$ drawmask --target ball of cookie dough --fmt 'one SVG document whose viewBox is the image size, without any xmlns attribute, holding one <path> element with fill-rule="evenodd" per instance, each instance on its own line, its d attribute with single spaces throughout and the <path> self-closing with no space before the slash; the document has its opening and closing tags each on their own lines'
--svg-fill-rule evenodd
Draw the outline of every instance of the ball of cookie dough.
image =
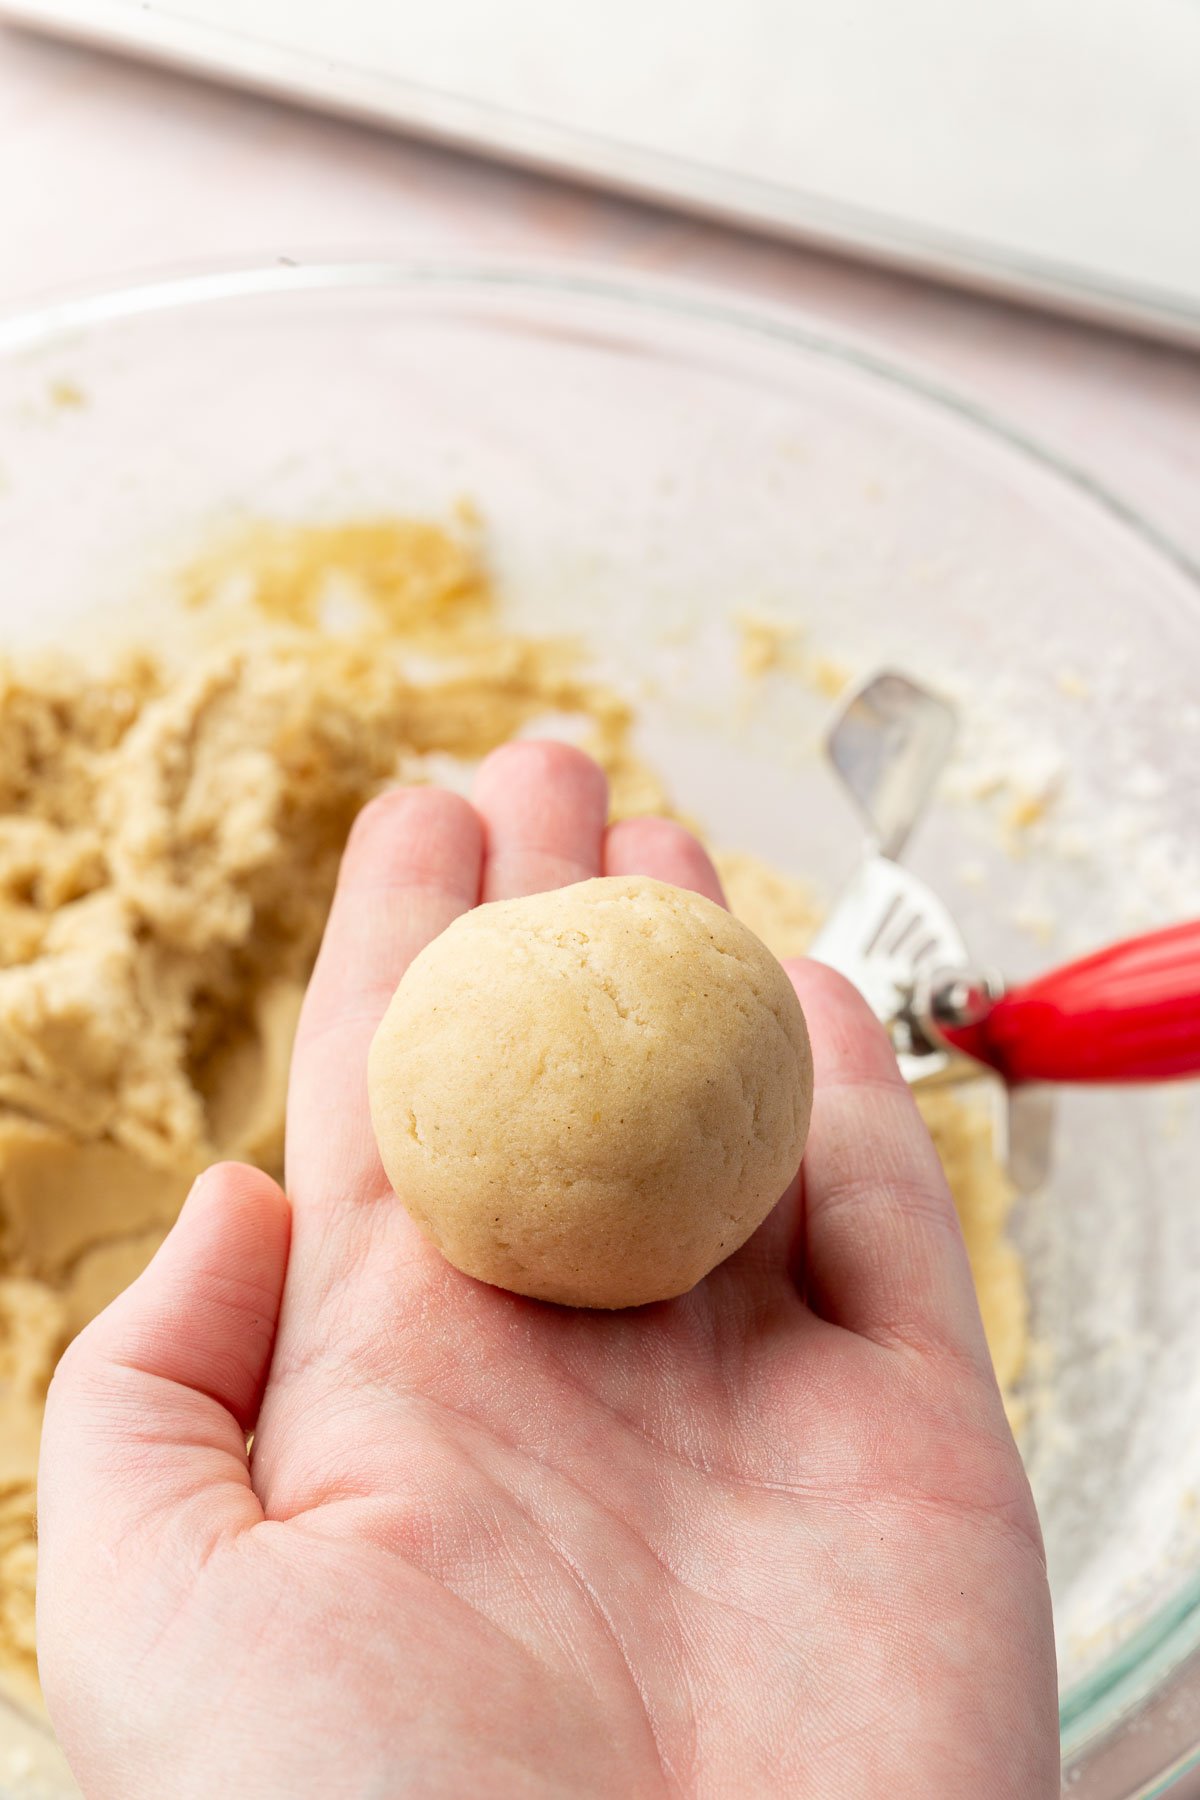
<svg viewBox="0 0 1200 1800">
<path fill-rule="evenodd" d="M 483 905 L 463 915 L 417 956 L 400 983 L 370 1050 L 369 1083 L 372 1118 L 386 1174 L 407 1210 L 453 1265 L 481 1281 L 544 1300 L 591 1308 L 629 1307 L 684 1293 L 745 1241 L 769 1213 L 799 1168 L 812 1105 L 812 1065 L 805 1019 L 789 979 L 761 942 L 731 914 L 701 896 L 646 878 L 604 878 L 525 898 Z"/>
</svg>

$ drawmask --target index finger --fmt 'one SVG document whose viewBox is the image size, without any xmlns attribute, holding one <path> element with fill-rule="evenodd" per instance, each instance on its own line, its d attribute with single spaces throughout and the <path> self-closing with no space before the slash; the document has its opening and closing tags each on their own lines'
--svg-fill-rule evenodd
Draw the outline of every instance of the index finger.
<svg viewBox="0 0 1200 1800">
<path fill-rule="evenodd" d="M 287 1129 L 288 1191 L 299 1212 L 316 1196 L 337 1192 L 344 1196 L 387 1188 L 369 1118 L 366 1073 L 369 1043 L 402 975 L 419 951 L 479 899 L 483 851 L 482 823 L 467 800 L 433 787 L 396 790 L 373 801 L 360 814 L 347 843 L 335 895 L 298 1028 L 290 1078 Z"/>
<path fill-rule="evenodd" d="M 809 1302 L 821 1316 L 875 1341 L 905 1343 L 921 1349 L 950 1349 L 990 1367 L 977 1300 L 955 1207 L 938 1156 L 883 1029 L 852 984 L 819 963 L 799 959 L 785 965 L 807 1016 L 814 1057 L 814 1103 L 810 1135 L 803 1160 L 806 1276 Z"/>
</svg>

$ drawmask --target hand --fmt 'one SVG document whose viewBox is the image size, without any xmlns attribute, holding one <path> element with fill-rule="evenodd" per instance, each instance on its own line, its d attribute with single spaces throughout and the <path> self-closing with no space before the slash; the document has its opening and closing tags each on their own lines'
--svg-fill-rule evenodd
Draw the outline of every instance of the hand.
<svg viewBox="0 0 1200 1800">
<path fill-rule="evenodd" d="M 51 1389 L 42 1458 L 39 1644 L 51 1717 L 89 1800 L 586 1796 L 819 1796 L 821 1800 L 1049 1800 L 1058 1793 L 1054 1653 L 1039 1525 L 993 1378 L 950 1194 L 884 1036 L 850 987 L 817 964 L 792 967 L 815 1047 L 817 1094 L 804 1175 L 753 1239 L 687 1297 L 623 1314 L 572 1313 L 474 1283 L 445 1264 L 390 1194 L 373 1145 L 364 1089 L 367 1046 L 392 990 L 414 954 L 467 907 L 596 875 L 642 872 L 722 898 L 712 866 L 691 836 L 662 820 L 606 826 L 601 773 L 576 751 L 526 743 L 497 752 L 481 768 L 473 805 L 431 788 L 395 793 L 369 806 L 354 830 L 296 1046 L 290 1101 L 287 1200 L 263 1174 L 227 1165 L 203 1175 L 153 1265 L 68 1350 Z"/>
</svg>

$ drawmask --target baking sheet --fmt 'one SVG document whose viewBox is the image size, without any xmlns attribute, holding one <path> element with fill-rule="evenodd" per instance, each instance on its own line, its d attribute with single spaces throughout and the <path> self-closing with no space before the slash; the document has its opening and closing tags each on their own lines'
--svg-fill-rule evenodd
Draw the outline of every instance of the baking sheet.
<svg viewBox="0 0 1200 1800">
<path fill-rule="evenodd" d="M 382 0 L 148 0 L 0 0 L 8 17 L 314 105 L 818 244 L 1184 342 L 1200 343 L 1200 106 L 1200 6 L 1182 0 L 1020 0 L 967 13 L 952 0 L 865 0 L 838 9 L 808 0 L 609 0 L 605 6 L 563 8 L 552 0 L 441 0 L 436 8 L 399 7 Z"/>
</svg>

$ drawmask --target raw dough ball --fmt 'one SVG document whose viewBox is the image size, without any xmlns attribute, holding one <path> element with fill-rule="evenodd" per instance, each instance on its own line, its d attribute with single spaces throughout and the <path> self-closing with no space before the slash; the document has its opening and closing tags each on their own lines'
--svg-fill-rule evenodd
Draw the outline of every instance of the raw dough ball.
<svg viewBox="0 0 1200 1800">
<path fill-rule="evenodd" d="M 389 1179 L 412 1216 L 455 1266 L 480 1280 L 530 1296 L 576 1306 L 619 1308 L 683 1294 L 746 1240 L 768 1214 L 800 1166 L 811 1109 L 812 1065 L 804 1017 L 789 980 L 762 943 L 733 916 L 700 896 L 645 878 L 608 878 L 475 909 L 459 918 L 417 957 L 401 981 L 372 1045 L 368 1080 L 375 1133 Z"/>
</svg>

